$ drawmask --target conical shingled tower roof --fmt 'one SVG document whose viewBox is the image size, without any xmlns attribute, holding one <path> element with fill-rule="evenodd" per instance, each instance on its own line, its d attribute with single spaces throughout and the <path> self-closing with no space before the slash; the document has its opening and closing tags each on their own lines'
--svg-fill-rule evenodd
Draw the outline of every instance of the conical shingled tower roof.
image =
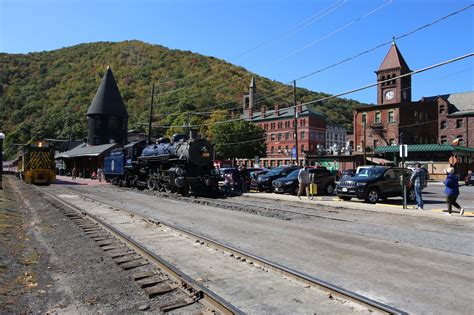
<svg viewBox="0 0 474 315">
<path fill-rule="evenodd" d="M 396 44 L 394 43 L 393 43 L 389 51 L 385 57 L 378 71 L 386 70 L 390 69 L 399 68 L 403 68 L 409 71 L 409 68 L 398 48 Z"/>
<path fill-rule="evenodd" d="M 87 115 L 93 115 L 97 114 L 104 115 L 112 115 L 120 117 L 127 118 L 128 117 L 128 113 L 124 104 L 122 98 L 115 80 L 110 67 L 107 67 L 107 70 L 104 76 L 93 100 L 87 112 Z"/>
</svg>

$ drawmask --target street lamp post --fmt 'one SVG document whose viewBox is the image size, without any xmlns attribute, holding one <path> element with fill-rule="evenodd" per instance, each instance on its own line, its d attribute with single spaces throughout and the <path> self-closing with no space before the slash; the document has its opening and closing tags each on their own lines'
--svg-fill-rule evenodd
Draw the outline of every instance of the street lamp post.
<svg viewBox="0 0 474 315">
<path fill-rule="evenodd" d="M 2 183 L 3 169 L 3 140 L 5 136 L 3 133 L 0 133 L 0 189 L 3 189 Z"/>
</svg>

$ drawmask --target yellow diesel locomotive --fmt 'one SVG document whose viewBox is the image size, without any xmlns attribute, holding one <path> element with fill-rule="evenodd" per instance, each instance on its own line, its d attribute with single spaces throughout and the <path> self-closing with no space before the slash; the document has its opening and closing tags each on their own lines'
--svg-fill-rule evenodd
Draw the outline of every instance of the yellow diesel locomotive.
<svg viewBox="0 0 474 315">
<path fill-rule="evenodd" d="M 19 158 L 18 169 L 19 175 L 26 183 L 37 184 L 46 184 L 48 185 L 55 182 L 56 178 L 54 156 L 54 148 L 46 141 L 33 141 L 24 146 L 23 151 Z"/>
</svg>

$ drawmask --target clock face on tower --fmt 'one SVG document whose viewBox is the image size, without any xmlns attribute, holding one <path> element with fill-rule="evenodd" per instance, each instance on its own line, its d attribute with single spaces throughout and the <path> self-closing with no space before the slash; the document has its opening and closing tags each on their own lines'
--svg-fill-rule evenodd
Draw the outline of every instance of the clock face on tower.
<svg viewBox="0 0 474 315">
<path fill-rule="evenodd" d="M 388 100 L 392 100 L 394 98 L 395 94 L 393 90 L 390 90 L 386 91 L 384 95 L 385 95 L 385 99 Z"/>
</svg>

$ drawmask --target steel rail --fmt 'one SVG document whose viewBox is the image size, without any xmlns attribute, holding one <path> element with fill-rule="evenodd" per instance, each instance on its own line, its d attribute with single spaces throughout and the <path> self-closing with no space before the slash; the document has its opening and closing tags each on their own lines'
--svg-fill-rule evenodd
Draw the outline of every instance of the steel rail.
<svg viewBox="0 0 474 315">
<path fill-rule="evenodd" d="M 177 281 L 186 284 L 182 287 L 188 287 L 198 294 L 198 301 L 204 305 L 226 315 L 235 314 L 244 314 L 243 312 L 208 289 L 195 282 L 194 280 L 184 273 L 180 271 L 173 265 L 155 253 L 149 250 L 129 236 L 120 231 L 96 216 L 42 189 L 35 186 L 31 186 L 52 199 L 69 208 L 86 216 L 94 221 L 118 239 L 122 241 L 158 267 L 162 269 Z M 104 204 L 103 201 L 75 192 L 68 190 L 81 196 Z M 130 211 L 119 209 L 127 213 L 131 213 Z"/>
<path fill-rule="evenodd" d="M 303 284 L 328 290 L 333 295 L 345 299 L 366 307 L 371 311 L 376 311 L 389 314 L 409 314 L 404 311 L 343 288 L 318 278 L 311 276 L 269 260 L 236 248 L 232 246 L 195 233 L 162 220 L 157 220 L 148 216 L 138 215 L 131 211 L 105 202 L 97 198 L 69 189 L 61 188 L 62 189 L 100 203 L 107 205 L 124 212 L 140 217 L 149 222 L 169 228 L 189 237 L 194 238 L 210 247 L 218 249 L 250 262 L 257 266 L 265 268 L 283 276 L 290 278 Z"/>
</svg>

